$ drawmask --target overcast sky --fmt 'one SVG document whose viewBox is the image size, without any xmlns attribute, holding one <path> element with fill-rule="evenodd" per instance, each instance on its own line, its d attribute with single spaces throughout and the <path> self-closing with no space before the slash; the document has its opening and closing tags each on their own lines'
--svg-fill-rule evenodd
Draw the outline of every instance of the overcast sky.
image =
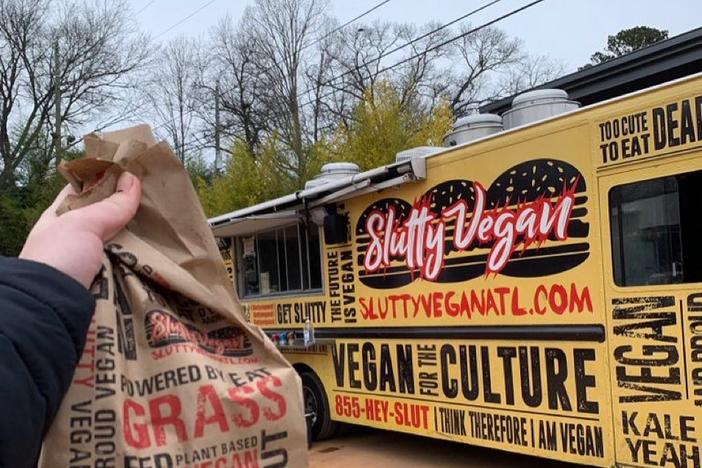
<svg viewBox="0 0 702 468">
<path fill-rule="evenodd" d="M 702 26 L 700 0 L 547 0 L 496 24 L 510 35 L 522 39 L 527 52 L 534 55 L 545 55 L 563 62 L 568 72 L 587 62 L 593 52 L 603 49 L 608 35 L 633 26 L 644 25 L 669 30 L 671 36 Z M 215 0 L 189 19 L 166 33 L 161 34 L 211 0 L 130 0 L 134 14 L 144 8 L 136 17 L 140 25 L 161 41 L 181 35 L 203 36 L 226 12 L 238 19 L 246 6 L 252 4 L 254 0 Z M 375 20 L 405 22 L 421 24 L 431 21 L 446 23 L 488 2 L 488 0 L 391 0 L 359 21 L 371 22 Z M 342 23 L 378 4 L 381 0 L 330 0 L 331 12 Z M 530 0 L 504 0 L 465 20 L 477 25 L 489 21 L 507 12 L 530 2 Z"/>
</svg>

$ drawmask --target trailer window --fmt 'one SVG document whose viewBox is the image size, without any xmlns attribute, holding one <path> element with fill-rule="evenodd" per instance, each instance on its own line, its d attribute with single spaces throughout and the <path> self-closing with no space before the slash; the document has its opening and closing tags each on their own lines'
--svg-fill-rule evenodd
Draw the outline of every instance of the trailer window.
<svg viewBox="0 0 702 468">
<path fill-rule="evenodd" d="M 313 225 L 307 226 L 300 224 L 237 238 L 236 245 L 238 284 L 243 297 L 260 296 L 289 292 L 296 292 L 321 289 L 321 260 L 318 228 Z"/>
<path fill-rule="evenodd" d="M 626 184 L 612 188 L 609 195 L 611 234 L 615 284 L 622 286 L 632 286 L 700 282 L 702 277 L 702 244 L 696 235 L 702 226 L 699 208 L 702 201 L 702 171 Z"/>
</svg>

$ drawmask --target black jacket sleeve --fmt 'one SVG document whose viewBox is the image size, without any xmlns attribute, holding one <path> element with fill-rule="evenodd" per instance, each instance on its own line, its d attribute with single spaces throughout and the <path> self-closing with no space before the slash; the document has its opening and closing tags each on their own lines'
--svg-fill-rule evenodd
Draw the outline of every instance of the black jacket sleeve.
<svg viewBox="0 0 702 468">
<path fill-rule="evenodd" d="M 16 467 L 35 466 L 42 440 L 50 425 L 69 386 L 82 351 L 95 304 L 94 300 L 86 288 L 68 276 L 46 265 L 16 258 L 0 258 L 0 467 Z"/>
</svg>

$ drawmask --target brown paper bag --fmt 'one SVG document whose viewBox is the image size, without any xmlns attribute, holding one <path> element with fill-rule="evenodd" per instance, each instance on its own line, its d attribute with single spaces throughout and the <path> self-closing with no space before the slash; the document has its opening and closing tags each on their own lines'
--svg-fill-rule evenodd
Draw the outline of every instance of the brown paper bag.
<svg viewBox="0 0 702 468">
<path fill-rule="evenodd" d="M 112 194 L 120 173 L 126 169 L 137 176 L 143 184 L 142 203 L 134 220 L 106 246 L 103 267 L 92 287 L 97 303 L 84 352 L 76 369 L 72 384 L 44 441 L 40 466 L 48 468 L 64 467 L 217 468 L 307 466 L 306 432 L 299 376 L 259 329 L 246 323 L 188 175 L 165 143 L 156 144 L 147 125 L 103 135 L 88 135 L 85 140 L 87 158 L 62 165 L 61 172 L 81 193 L 66 200 L 59 211 L 74 209 Z"/>
</svg>

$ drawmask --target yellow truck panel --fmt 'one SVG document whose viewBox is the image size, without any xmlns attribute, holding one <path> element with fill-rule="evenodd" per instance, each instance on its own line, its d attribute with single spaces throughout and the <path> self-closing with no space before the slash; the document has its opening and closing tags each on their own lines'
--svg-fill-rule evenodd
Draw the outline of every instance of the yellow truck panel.
<svg viewBox="0 0 702 468">
<path fill-rule="evenodd" d="M 273 336 L 301 329 L 309 319 L 319 341 L 313 346 L 283 346 L 284 353 L 302 374 L 313 374 L 322 387 L 328 418 L 592 465 L 699 467 L 702 430 L 702 250 L 696 237 L 702 225 L 696 208 L 702 199 L 702 77 L 695 76 L 470 143 L 426 158 L 426 178 L 377 191 L 367 191 L 330 204 L 330 213 L 343 220 L 349 235 L 321 245 L 322 291 L 241 297 L 251 321 Z M 234 277 L 241 269 L 234 253 Z"/>
</svg>

